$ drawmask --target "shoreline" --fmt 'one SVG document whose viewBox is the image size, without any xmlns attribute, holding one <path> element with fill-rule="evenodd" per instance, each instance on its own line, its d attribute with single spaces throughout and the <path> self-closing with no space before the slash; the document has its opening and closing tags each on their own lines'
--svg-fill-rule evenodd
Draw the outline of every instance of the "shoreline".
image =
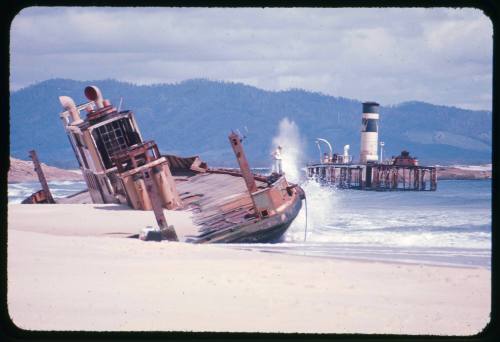
<svg viewBox="0 0 500 342">
<path fill-rule="evenodd" d="M 465 180 L 488 179 L 492 179 L 492 164 L 486 165 L 436 165 L 438 180 Z M 10 166 L 8 174 L 8 183 L 38 182 L 37 176 L 33 169 L 33 162 L 22 160 L 10 157 Z M 42 167 L 48 181 L 84 181 L 83 177 L 79 169 L 64 169 L 46 165 L 42 162 Z M 262 170 L 268 168 L 257 167 L 253 170 Z"/>
<path fill-rule="evenodd" d="M 468 269 L 482 269 L 491 271 L 491 266 L 473 265 L 468 265 L 445 263 L 440 263 L 431 261 L 427 262 L 414 260 L 405 261 L 394 259 L 379 259 L 366 257 L 364 258 L 358 258 L 350 256 L 343 257 L 336 255 L 322 255 L 302 254 L 282 252 L 274 252 L 266 250 L 261 250 L 255 249 L 255 250 L 243 248 L 234 248 L 221 245 L 220 247 L 238 250 L 262 253 L 270 253 L 291 256 L 310 258 L 330 259 L 342 261 L 365 263 L 374 263 L 387 264 L 395 266 L 401 265 L 439 267 L 447 268 Z"/>
</svg>

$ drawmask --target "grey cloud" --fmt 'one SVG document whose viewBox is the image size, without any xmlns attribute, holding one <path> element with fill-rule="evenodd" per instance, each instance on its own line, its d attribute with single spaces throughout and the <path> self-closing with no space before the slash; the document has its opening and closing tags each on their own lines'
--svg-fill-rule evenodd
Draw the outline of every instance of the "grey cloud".
<svg viewBox="0 0 500 342">
<path fill-rule="evenodd" d="M 358 99 L 373 99 L 388 104 L 414 100 L 476 108 L 491 109 L 491 84 L 492 28 L 488 18 L 473 9 L 292 9 L 116 8 L 27 8 L 14 19 L 11 32 L 11 88 L 15 89 L 51 77 L 63 77 L 79 79 L 111 78 L 144 84 L 181 81 L 190 78 L 205 78 L 241 82 L 272 90 L 299 88 Z"/>
</svg>

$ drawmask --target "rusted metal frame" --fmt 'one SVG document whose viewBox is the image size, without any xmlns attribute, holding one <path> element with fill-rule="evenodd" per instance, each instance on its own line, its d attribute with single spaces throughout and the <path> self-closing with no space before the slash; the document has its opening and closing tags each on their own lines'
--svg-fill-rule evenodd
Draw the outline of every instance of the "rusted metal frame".
<svg viewBox="0 0 500 342">
<path fill-rule="evenodd" d="M 155 143 L 152 139 L 148 141 L 144 142 L 135 146 L 132 146 L 124 150 L 119 151 L 113 155 L 114 159 L 119 160 L 131 158 L 136 156 L 136 155 L 145 153 L 145 151 L 154 147 Z"/>
<path fill-rule="evenodd" d="M 48 203 L 54 204 L 55 202 L 49 188 L 44 174 L 37 155 L 35 150 L 30 150 L 29 153 L 34 165 L 34 169 L 36 172 L 43 191 L 45 194 Z"/>
<path fill-rule="evenodd" d="M 170 241 L 178 241 L 177 235 L 173 226 L 169 226 L 166 219 L 164 214 L 160 196 L 156 185 L 151 174 L 152 170 L 149 169 L 141 171 L 142 177 L 143 177 L 147 192 L 151 201 L 152 206 L 155 217 L 160 230 L 162 233 L 162 237 Z"/>
<path fill-rule="evenodd" d="M 255 214 L 260 218 L 262 218 L 261 214 L 258 210 L 255 200 L 252 194 L 258 190 L 253 173 L 252 173 L 241 143 L 241 139 L 239 135 L 233 132 L 228 136 L 228 138 L 241 170 L 242 177 L 243 177 L 252 201 L 253 206 Z"/>
<path fill-rule="evenodd" d="M 112 113 L 111 117 L 108 118 L 103 121 L 96 123 L 92 123 L 87 120 L 78 126 L 82 131 L 87 130 L 91 133 L 96 129 L 101 128 L 99 127 L 105 126 L 119 120 L 127 119 L 134 131 L 139 137 L 139 141 L 143 142 L 143 139 L 139 129 L 136 123 L 132 112 L 128 111 L 126 112 L 119 112 L 121 113 L 116 112 Z M 96 143 L 94 138 L 92 134 L 91 135 L 92 143 L 97 150 Z M 99 156 L 102 164 L 102 159 L 100 155 Z"/>
<path fill-rule="evenodd" d="M 153 140 L 150 140 L 132 148 L 127 149 L 114 154 L 111 158 L 115 164 L 120 173 L 125 172 L 122 165 L 130 161 L 132 164 L 132 169 L 139 167 L 136 157 L 141 155 L 145 155 L 145 164 L 146 164 L 159 158 L 160 154 L 158 148 L 156 144 Z M 152 150 L 153 156 L 151 156 L 148 152 Z"/>
</svg>

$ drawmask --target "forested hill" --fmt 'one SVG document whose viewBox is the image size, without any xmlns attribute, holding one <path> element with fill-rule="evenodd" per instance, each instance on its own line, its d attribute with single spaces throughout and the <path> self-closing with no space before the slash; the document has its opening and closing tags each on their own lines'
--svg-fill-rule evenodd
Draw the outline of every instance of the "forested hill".
<svg viewBox="0 0 500 342">
<path fill-rule="evenodd" d="M 351 144 L 351 153 L 357 158 L 359 147 L 362 105 L 360 101 L 299 90 L 272 92 L 241 84 L 200 80 L 190 80 L 175 84 L 141 86 L 110 80 L 85 82 L 60 79 L 51 79 L 11 93 L 10 104 L 10 148 L 12 156 L 26 160 L 28 150 L 36 148 L 42 162 L 63 167 L 76 167 L 76 162 L 59 118 L 60 106 L 58 98 L 61 94 L 71 96 L 78 103 L 86 102 L 82 90 L 89 84 L 98 85 L 104 96 L 117 106 L 123 98 L 122 109 L 129 109 L 134 112 L 144 138 L 156 140 L 162 152 L 183 155 L 199 155 L 211 165 L 236 165 L 227 137 L 231 130 L 238 129 L 247 136 L 245 147 L 251 166 L 269 166 L 273 137 L 277 135 L 279 122 L 286 117 L 297 124 L 303 141 L 303 160 L 312 160 L 318 158 L 318 151 L 314 141 L 318 136 L 332 141 L 336 152 L 341 152 L 343 144 Z M 381 106 L 380 139 L 385 141 L 386 156 L 399 154 L 405 148 L 426 164 L 481 163 L 491 163 L 492 115 L 490 111 L 474 111 L 419 102 L 408 102 L 393 106 Z"/>
</svg>

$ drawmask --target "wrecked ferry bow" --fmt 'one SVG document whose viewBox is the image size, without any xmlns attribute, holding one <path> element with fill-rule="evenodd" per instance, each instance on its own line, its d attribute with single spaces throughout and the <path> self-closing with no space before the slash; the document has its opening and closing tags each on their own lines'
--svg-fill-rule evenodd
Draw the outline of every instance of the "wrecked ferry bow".
<svg viewBox="0 0 500 342">
<path fill-rule="evenodd" d="M 210 168 L 198 156 L 185 158 L 171 155 L 161 155 L 155 141 L 144 141 L 132 112 L 127 110 L 119 111 L 108 100 L 104 99 L 99 89 L 93 85 L 85 88 L 85 95 L 89 101 L 78 106 L 70 97 L 61 96 L 60 101 L 64 109 L 60 116 L 88 188 L 88 192 L 80 197 L 90 196 L 92 203 L 115 203 L 124 204 L 139 210 L 153 210 L 159 227 L 154 235 L 158 239 L 177 240 L 196 243 L 273 242 L 280 239 L 300 211 L 305 194 L 299 186 L 288 182 L 283 174 L 273 174 L 268 177 L 252 173 L 244 152 L 241 138 L 234 131 L 228 138 L 239 165 L 239 170 Z M 190 210 L 193 214 L 189 234 L 177 234 L 175 228 L 167 224 L 168 218 L 163 209 L 176 210 Z M 87 112 L 86 118 L 82 118 L 81 112 Z"/>
</svg>

